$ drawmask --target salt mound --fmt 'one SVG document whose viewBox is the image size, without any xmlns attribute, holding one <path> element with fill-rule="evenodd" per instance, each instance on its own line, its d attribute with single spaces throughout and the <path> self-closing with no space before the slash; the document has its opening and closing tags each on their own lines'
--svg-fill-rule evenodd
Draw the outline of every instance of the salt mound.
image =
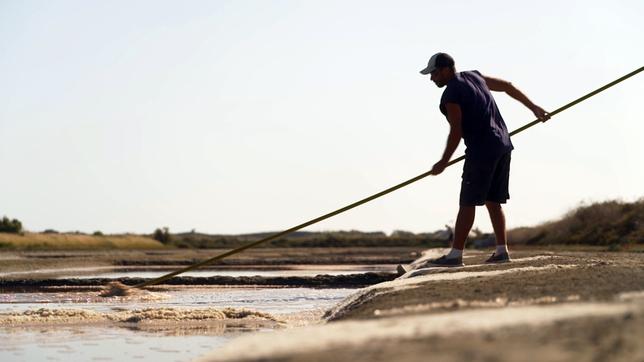
<svg viewBox="0 0 644 362">
<path fill-rule="evenodd" d="M 46 324 L 50 323 L 63 324 L 106 321 L 107 319 L 104 313 L 97 312 L 89 310 L 61 309 L 53 309 L 42 308 L 35 310 L 29 310 L 22 312 L 13 312 L 0 314 L 0 325 L 7 325 L 32 324 Z"/>
<path fill-rule="evenodd" d="M 114 298 L 119 301 L 130 301 L 132 300 L 149 301 L 164 299 L 168 296 L 137 288 L 130 287 L 118 281 L 114 281 L 107 284 L 106 289 L 100 292 L 99 296 L 103 298 Z"/>
<path fill-rule="evenodd" d="M 230 308 L 220 309 L 211 308 L 203 309 L 186 309 L 164 308 L 148 308 L 140 310 L 136 310 L 125 312 L 131 315 L 123 321 L 128 322 L 161 321 L 195 321 L 214 320 L 237 319 L 242 319 L 246 318 L 258 320 L 266 320 L 277 321 L 272 315 L 265 313 L 250 310 Z"/>
<path fill-rule="evenodd" d="M 270 314 L 251 310 L 230 308 L 220 309 L 211 308 L 199 309 L 152 308 L 129 310 L 123 310 L 103 313 L 90 310 L 66 309 L 53 309 L 41 308 L 36 310 L 30 310 L 19 312 L 0 313 L 0 325 L 24 325 L 47 324 L 71 324 L 105 322 L 126 323 L 163 323 L 167 322 L 176 323 L 193 323 L 199 321 L 221 321 L 233 319 L 242 319 L 246 320 L 280 322 Z"/>
<path fill-rule="evenodd" d="M 124 284 L 117 281 L 109 282 L 106 289 L 102 291 L 99 295 L 102 297 L 125 296 L 132 295 L 133 289 Z"/>
</svg>

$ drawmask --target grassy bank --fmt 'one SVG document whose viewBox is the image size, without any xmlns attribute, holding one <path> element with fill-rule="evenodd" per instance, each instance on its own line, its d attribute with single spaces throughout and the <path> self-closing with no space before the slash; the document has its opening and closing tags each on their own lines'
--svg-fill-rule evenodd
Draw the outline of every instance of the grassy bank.
<svg viewBox="0 0 644 362">
<path fill-rule="evenodd" d="M 0 233 L 0 249 L 21 250 L 70 250 L 93 249 L 156 249 L 165 247 L 161 243 L 149 237 L 136 235 L 113 235 L 99 236 L 80 234 L 67 234 L 33 233 L 27 232 L 22 234 Z"/>
<path fill-rule="evenodd" d="M 582 206 L 570 211 L 559 220 L 549 222 L 533 227 L 526 227 L 509 230 L 508 237 L 511 243 L 535 246 L 542 245 L 584 245 L 607 246 L 616 250 L 635 246 L 639 244 L 644 244 L 644 198 L 632 203 L 613 201 L 600 202 Z"/>
</svg>

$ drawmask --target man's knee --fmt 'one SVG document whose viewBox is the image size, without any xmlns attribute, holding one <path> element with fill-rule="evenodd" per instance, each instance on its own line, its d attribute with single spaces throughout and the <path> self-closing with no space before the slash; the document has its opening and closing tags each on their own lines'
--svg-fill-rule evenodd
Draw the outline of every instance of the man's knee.
<svg viewBox="0 0 644 362">
<path fill-rule="evenodd" d="M 487 201 L 486 200 L 485 205 L 489 210 L 498 210 L 502 209 L 502 204 L 498 203 L 498 202 Z"/>
<path fill-rule="evenodd" d="M 471 213 L 475 212 L 476 206 L 459 205 L 459 213 Z"/>
</svg>

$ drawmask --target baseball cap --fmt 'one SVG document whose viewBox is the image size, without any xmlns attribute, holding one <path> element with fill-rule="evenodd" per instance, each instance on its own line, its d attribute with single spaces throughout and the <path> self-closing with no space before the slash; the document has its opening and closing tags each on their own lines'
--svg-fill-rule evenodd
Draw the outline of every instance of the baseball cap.
<svg viewBox="0 0 644 362">
<path fill-rule="evenodd" d="M 449 54 L 440 52 L 435 54 L 429 59 L 428 64 L 426 68 L 420 71 L 420 73 L 425 75 L 429 74 L 436 69 L 442 67 L 452 67 L 455 63 L 453 58 Z"/>
</svg>

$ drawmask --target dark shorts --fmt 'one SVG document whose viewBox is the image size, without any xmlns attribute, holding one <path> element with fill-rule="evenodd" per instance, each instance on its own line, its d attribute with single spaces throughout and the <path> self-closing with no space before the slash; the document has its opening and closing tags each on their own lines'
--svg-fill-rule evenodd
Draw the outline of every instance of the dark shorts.
<svg viewBox="0 0 644 362">
<path fill-rule="evenodd" d="M 466 158 L 463 170 L 460 198 L 460 206 L 467 206 L 484 205 L 486 201 L 500 203 L 504 203 L 510 198 L 508 189 L 511 155 L 511 151 L 494 159 L 483 161 Z"/>
</svg>

